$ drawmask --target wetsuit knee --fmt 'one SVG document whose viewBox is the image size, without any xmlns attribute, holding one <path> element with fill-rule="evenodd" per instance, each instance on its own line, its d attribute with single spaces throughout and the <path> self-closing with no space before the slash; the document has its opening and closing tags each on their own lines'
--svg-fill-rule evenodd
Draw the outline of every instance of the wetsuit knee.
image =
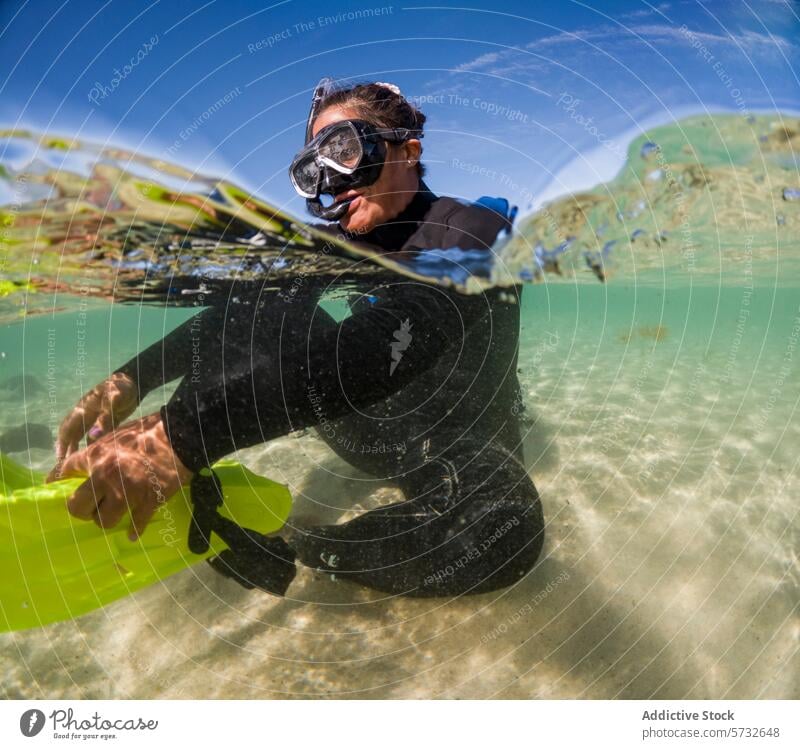
<svg viewBox="0 0 800 749">
<path fill-rule="evenodd" d="M 544 522 L 541 504 L 532 483 L 533 496 L 500 501 L 476 523 L 477 528 L 471 533 L 469 545 L 454 562 L 446 567 L 452 578 L 443 582 L 426 578 L 427 585 L 434 589 L 429 595 L 436 595 L 437 588 L 441 585 L 443 593 L 452 595 L 460 593 L 482 593 L 510 586 L 518 582 L 535 566 L 544 543 Z"/>
<path fill-rule="evenodd" d="M 479 484 L 464 471 L 459 477 L 458 496 L 442 545 L 430 556 L 435 569 L 426 575 L 417 591 L 409 595 L 425 596 L 481 593 L 509 586 L 519 581 L 535 566 L 544 542 L 544 521 L 542 508 L 537 489 L 515 460 L 512 469 L 507 472 L 494 467 L 501 474 Z"/>
<path fill-rule="evenodd" d="M 371 511 L 343 525 L 312 528 L 292 538 L 292 545 L 304 564 L 384 592 L 417 597 L 444 596 L 486 592 L 514 584 L 532 569 L 540 553 L 544 539 L 544 520 L 538 492 L 522 466 L 501 447 L 484 447 L 480 454 L 456 464 L 445 458 L 436 459 L 409 472 L 402 483 L 406 501 Z"/>
</svg>

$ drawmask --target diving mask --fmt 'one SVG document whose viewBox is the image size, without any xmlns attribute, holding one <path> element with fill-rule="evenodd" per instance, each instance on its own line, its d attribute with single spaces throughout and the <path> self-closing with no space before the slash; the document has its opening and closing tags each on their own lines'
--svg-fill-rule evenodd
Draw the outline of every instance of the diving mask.
<svg viewBox="0 0 800 749">
<path fill-rule="evenodd" d="M 328 220 L 336 220 L 342 217 L 353 198 L 326 206 L 322 204 L 321 195 L 333 196 L 345 191 L 374 184 L 379 178 L 386 159 L 386 141 L 399 143 L 422 134 L 405 128 L 378 128 L 363 120 L 344 120 L 325 127 L 296 156 L 290 168 L 290 176 L 296 192 L 307 199 L 308 207 L 312 214 Z"/>
<path fill-rule="evenodd" d="M 289 170 L 292 184 L 299 195 L 306 198 L 308 209 L 314 216 L 330 221 L 336 221 L 343 217 L 354 197 L 335 203 L 334 196 L 342 192 L 374 184 L 380 176 L 386 157 L 386 142 L 399 143 L 409 139 L 423 137 L 421 131 L 404 128 L 380 128 L 360 119 L 344 120 L 325 127 L 315 137 L 311 137 L 313 123 L 327 95 L 336 88 L 332 79 L 323 78 L 315 89 L 306 128 L 305 146 L 295 157 Z M 330 196 L 330 202 L 324 206 L 321 196 Z"/>
</svg>

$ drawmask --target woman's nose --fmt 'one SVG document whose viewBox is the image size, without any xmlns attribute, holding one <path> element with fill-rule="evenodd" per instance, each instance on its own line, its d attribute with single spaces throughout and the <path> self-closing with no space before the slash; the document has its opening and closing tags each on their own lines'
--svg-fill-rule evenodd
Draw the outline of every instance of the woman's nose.
<svg viewBox="0 0 800 749">
<path fill-rule="evenodd" d="M 333 183 L 331 179 L 330 171 L 324 165 L 322 168 L 322 182 L 323 192 L 333 188 Z"/>
</svg>

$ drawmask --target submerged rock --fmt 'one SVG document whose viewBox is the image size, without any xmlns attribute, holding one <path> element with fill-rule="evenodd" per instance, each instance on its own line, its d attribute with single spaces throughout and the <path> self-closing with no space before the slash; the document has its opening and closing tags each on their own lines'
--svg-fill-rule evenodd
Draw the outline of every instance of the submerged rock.
<svg viewBox="0 0 800 749">
<path fill-rule="evenodd" d="M 26 451 L 30 448 L 50 449 L 53 445 L 53 437 L 50 429 L 46 424 L 32 423 L 26 423 L 20 426 L 12 428 L 0 434 L 0 452 L 7 453 Z"/>
<path fill-rule="evenodd" d="M 38 378 L 33 375 L 26 374 L 12 376 L 0 381 L 0 398 L 8 399 L 12 397 L 18 397 L 34 395 L 44 392 L 44 387 Z"/>
</svg>

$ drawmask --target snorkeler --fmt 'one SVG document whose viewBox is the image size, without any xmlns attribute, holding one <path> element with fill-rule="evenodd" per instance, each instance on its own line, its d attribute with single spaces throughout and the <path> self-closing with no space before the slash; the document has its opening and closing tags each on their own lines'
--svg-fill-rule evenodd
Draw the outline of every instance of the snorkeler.
<svg viewBox="0 0 800 749">
<path fill-rule="evenodd" d="M 371 475 L 399 485 L 405 500 L 369 511 L 344 524 L 285 530 L 276 563 L 294 567 L 295 561 L 387 593 L 424 596 L 486 592 L 515 583 L 535 565 L 544 541 L 544 521 L 538 493 L 522 464 L 517 367 L 520 287 L 467 295 L 399 276 L 391 282 L 363 283 L 350 298 L 350 315 L 338 323 L 318 305 L 327 283 L 304 277 L 284 294 L 264 291 L 244 304 L 209 307 L 136 356 L 86 395 L 60 427 L 57 449 L 61 464 L 50 476 L 90 475 L 69 501 L 70 513 L 109 528 L 131 514 L 131 538 L 141 534 L 161 497 L 168 497 L 205 467 L 235 451 L 311 426 L 342 459 Z M 508 216 L 484 206 L 434 195 L 425 184 L 420 156 L 425 116 L 388 83 L 335 86 L 326 80 L 315 90 L 304 146 L 289 169 L 293 185 L 316 217 L 338 224 L 327 230 L 384 252 L 453 248 L 489 250 L 499 232 L 510 227 Z M 160 412 L 120 427 L 148 391 L 181 377 L 177 390 Z M 248 584 L 251 563 L 231 549 L 212 562 L 217 570 Z M 88 427 L 87 448 L 77 448 Z"/>
</svg>

